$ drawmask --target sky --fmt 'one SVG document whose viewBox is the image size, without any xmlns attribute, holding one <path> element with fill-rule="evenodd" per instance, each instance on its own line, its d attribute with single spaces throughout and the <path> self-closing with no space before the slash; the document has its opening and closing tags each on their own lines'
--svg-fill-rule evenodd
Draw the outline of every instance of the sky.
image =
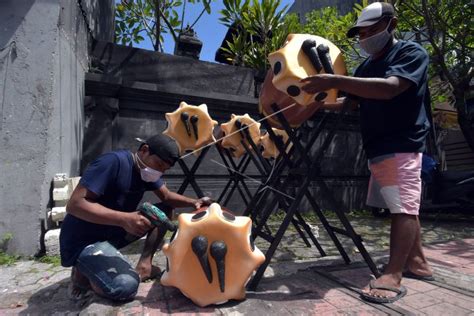
<svg viewBox="0 0 474 316">
<path fill-rule="evenodd" d="M 211 4 L 211 15 L 205 13 L 200 19 L 194 27 L 197 36 L 203 43 L 203 45 L 200 56 L 200 60 L 215 62 L 214 61 L 215 54 L 225 36 L 228 28 L 219 22 L 220 12 L 224 7 L 222 1 L 223 0 L 214 0 Z M 193 4 L 188 3 L 186 7 L 186 15 L 184 21 L 184 27 L 188 23 L 192 23 L 199 14 L 203 7 L 201 3 Z M 173 54 L 174 48 L 174 42 L 172 38 L 169 34 L 165 34 L 164 47 L 165 53 Z M 152 50 L 154 49 L 150 41 L 146 37 L 146 41 L 133 45 L 136 47 Z M 294 0 L 281 0 L 281 7 L 288 5 L 288 9 L 293 4 Z"/>
</svg>

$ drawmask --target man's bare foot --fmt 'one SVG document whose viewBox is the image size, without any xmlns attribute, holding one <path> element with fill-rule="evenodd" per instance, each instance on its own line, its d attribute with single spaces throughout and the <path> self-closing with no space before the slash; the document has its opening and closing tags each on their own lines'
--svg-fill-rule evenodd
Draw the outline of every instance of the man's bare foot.
<svg viewBox="0 0 474 316">
<path fill-rule="evenodd" d="M 73 267 L 71 271 L 71 282 L 68 288 L 68 295 L 70 299 L 76 301 L 89 297 L 91 293 L 90 291 L 91 287 L 89 280 L 81 273 L 74 267 Z"/>
<path fill-rule="evenodd" d="M 161 270 L 159 267 L 152 265 L 146 265 L 138 263 L 136 267 L 136 271 L 139 275 L 140 279 L 140 282 L 144 282 L 148 280 L 154 279 L 160 276 L 161 274 Z"/>
<path fill-rule="evenodd" d="M 428 277 L 433 276 L 433 272 L 432 272 L 431 268 L 427 262 L 422 263 L 418 262 L 412 262 L 406 265 L 406 271 L 410 272 L 413 274 L 424 277 Z"/>
<path fill-rule="evenodd" d="M 390 274 L 384 274 L 377 279 L 372 281 L 372 286 L 371 288 L 370 283 L 362 289 L 362 292 L 373 297 L 386 298 L 390 298 L 394 297 L 398 294 L 393 291 L 379 289 L 373 287 L 377 287 L 400 288 L 400 281 L 397 277 Z"/>
</svg>

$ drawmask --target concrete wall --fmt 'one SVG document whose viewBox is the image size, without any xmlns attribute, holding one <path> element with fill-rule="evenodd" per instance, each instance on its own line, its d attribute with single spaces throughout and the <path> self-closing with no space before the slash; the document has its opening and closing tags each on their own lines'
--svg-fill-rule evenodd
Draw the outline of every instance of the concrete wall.
<svg viewBox="0 0 474 316">
<path fill-rule="evenodd" d="M 88 46 L 90 33 L 87 27 L 78 1 L 60 0 L 8 0 L 0 2 L 0 101 L 0 238 L 9 232 L 14 236 L 8 245 L 8 252 L 29 255 L 36 253 L 39 248 L 41 226 L 40 221 L 45 218 L 47 208 L 51 206 L 51 182 L 55 173 L 64 172 L 72 176 L 79 174 L 82 149 L 83 125 L 84 74 L 89 68 Z M 113 4 L 113 0 L 100 2 Z M 113 16 L 113 12 L 109 12 L 108 16 Z"/>
<path fill-rule="evenodd" d="M 84 169 L 93 159 L 101 154 L 115 149 L 124 148 L 135 151 L 137 147 L 136 137 L 144 138 L 164 130 L 166 126 L 165 113 L 174 111 L 182 100 L 195 105 L 203 103 L 208 104 L 210 116 L 222 123 L 228 121 L 231 113 L 241 114 L 248 113 L 258 120 L 257 99 L 253 97 L 254 92 L 253 71 L 249 69 L 199 61 L 188 58 L 137 49 L 109 43 L 95 43 L 91 56 L 96 74 L 86 76 L 86 124 L 82 165 Z M 361 150 L 361 144 L 356 115 L 352 122 L 339 131 L 334 142 L 323 157 L 322 166 L 329 190 L 335 194 L 335 199 L 343 202 L 345 209 L 362 209 L 366 193 L 367 177 L 366 159 Z M 211 159 L 223 164 L 215 148 L 212 148 L 198 170 L 198 182 L 205 194 L 218 198 L 227 181 L 227 170 L 211 161 Z M 183 181 L 182 172 L 178 165 L 166 172 L 165 179 L 170 189 L 177 190 Z M 240 196 L 236 193 L 226 206 L 237 213 L 245 209 Z M 322 208 L 334 209 L 334 205 L 324 197 L 329 194 L 322 192 L 315 184 L 314 189 Z M 246 175 L 260 175 L 251 162 Z M 185 159 L 190 167 L 195 157 L 191 156 Z M 196 196 L 190 187 L 185 193 L 191 196 Z M 154 201 L 153 195 L 146 195 L 144 199 Z M 302 209 L 309 209 L 309 205 L 303 202 Z M 254 189 L 256 184 L 248 181 Z"/>
</svg>

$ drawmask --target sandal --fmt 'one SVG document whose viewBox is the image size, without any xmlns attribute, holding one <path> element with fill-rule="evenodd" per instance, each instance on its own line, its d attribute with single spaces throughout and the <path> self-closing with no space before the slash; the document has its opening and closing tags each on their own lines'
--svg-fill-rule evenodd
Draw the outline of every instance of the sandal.
<svg viewBox="0 0 474 316">
<path fill-rule="evenodd" d="M 392 303 L 398 300 L 403 297 L 407 294 L 407 290 L 404 286 L 400 286 L 400 288 L 397 288 L 388 286 L 380 285 L 376 285 L 374 284 L 375 280 L 371 280 L 369 284 L 370 290 L 375 289 L 390 291 L 397 293 L 397 295 L 393 297 L 381 297 L 370 295 L 370 293 L 361 293 L 361 297 L 365 300 L 371 302 L 380 304 L 391 303 Z"/>
</svg>

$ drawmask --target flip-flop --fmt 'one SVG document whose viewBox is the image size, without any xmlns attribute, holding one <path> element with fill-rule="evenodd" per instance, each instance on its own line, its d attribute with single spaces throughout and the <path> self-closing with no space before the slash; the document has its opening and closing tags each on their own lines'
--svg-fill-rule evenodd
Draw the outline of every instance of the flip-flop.
<svg viewBox="0 0 474 316">
<path fill-rule="evenodd" d="M 398 300 L 403 297 L 407 294 L 407 290 L 404 286 L 400 286 L 400 288 L 390 287 L 389 286 L 377 285 L 374 284 L 375 280 L 371 280 L 369 284 L 370 289 L 377 289 L 395 292 L 397 295 L 393 297 L 379 297 L 373 296 L 368 293 L 363 292 L 360 294 L 362 298 L 363 299 L 367 301 L 380 304 L 391 303 L 392 303 Z"/>
<path fill-rule="evenodd" d="M 404 271 L 402 274 L 403 277 L 408 278 L 424 281 L 435 281 L 436 279 L 432 276 L 425 276 L 419 275 L 407 270 L 408 271 Z"/>
</svg>

